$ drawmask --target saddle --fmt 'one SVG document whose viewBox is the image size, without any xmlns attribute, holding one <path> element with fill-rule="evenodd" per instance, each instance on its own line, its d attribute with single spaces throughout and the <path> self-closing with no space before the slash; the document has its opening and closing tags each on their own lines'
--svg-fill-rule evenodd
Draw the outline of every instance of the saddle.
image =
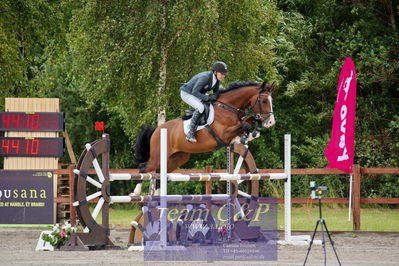
<svg viewBox="0 0 399 266">
<path fill-rule="evenodd" d="M 215 114 L 214 113 L 214 108 L 209 104 L 211 103 L 207 103 L 203 105 L 205 108 L 199 119 L 198 126 L 196 131 L 198 131 L 204 128 L 206 128 L 208 131 L 216 141 L 218 143 L 217 148 L 218 149 L 227 145 L 227 144 L 222 141 L 209 126 L 213 123 Z M 188 109 L 190 110 L 186 110 L 186 114 L 182 117 L 183 121 L 183 129 L 185 134 L 187 135 L 192 115 L 195 110 L 196 109 Z"/>
<path fill-rule="evenodd" d="M 204 111 L 201 115 L 198 122 L 198 126 L 203 126 L 207 124 L 208 119 L 210 111 L 210 103 L 208 102 L 206 103 L 204 103 Z M 187 120 L 191 119 L 192 116 L 195 110 L 196 109 L 187 109 L 186 111 L 185 109 L 185 114 L 182 118 L 184 121 Z"/>
</svg>

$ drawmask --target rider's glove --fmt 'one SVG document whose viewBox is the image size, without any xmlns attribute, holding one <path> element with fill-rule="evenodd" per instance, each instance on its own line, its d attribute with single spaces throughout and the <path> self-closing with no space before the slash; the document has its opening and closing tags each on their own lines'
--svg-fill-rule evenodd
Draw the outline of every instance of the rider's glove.
<svg viewBox="0 0 399 266">
<path fill-rule="evenodd" d="M 212 103 L 214 103 L 217 99 L 218 98 L 217 95 L 213 95 L 215 94 L 209 96 L 209 101 Z"/>
</svg>

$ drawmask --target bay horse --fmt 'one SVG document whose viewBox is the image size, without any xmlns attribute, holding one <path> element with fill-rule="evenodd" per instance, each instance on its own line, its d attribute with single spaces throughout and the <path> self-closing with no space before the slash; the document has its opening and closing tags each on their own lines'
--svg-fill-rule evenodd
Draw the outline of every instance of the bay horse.
<svg viewBox="0 0 399 266">
<path fill-rule="evenodd" d="M 275 121 L 273 113 L 272 100 L 270 93 L 272 87 L 264 82 L 262 84 L 254 82 L 232 82 L 225 90 L 221 90 L 217 101 L 213 103 L 214 112 L 215 116 L 214 121 L 210 126 L 216 137 L 212 136 L 210 132 L 204 128 L 196 132 L 197 143 L 191 143 L 186 140 L 183 128 L 183 118 L 178 118 L 168 121 L 157 127 L 148 126 L 143 126 L 136 140 L 136 151 L 135 162 L 139 165 L 140 173 L 150 173 L 155 171 L 159 172 L 160 166 L 160 128 L 167 128 L 168 132 L 167 137 L 167 172 L 169 173 L 177 169 L 189 160 L 191 153 L 202 153 L 211 151 L 221 147 L 220 143 L 226 146 L 232 143 L 256 122 L 262 127 L 268 128 L 274 125 Z M 140 194 L 141 186 L 139 183 L 136 187 L 134 194 Z"/>
</svg>

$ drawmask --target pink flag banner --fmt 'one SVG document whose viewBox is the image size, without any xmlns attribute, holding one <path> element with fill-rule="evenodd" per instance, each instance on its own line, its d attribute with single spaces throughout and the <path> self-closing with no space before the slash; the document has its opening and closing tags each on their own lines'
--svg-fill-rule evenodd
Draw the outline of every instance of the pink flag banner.
<svg viewBox="0 0 399 266">
<path fill-rule="evenodd" d="M 332 125 L 332 134 L 328 145 L 324 153 L 330 164 L 326 168 L 336 168 L 348 173 L 352 173 L 352 167 L 354 160 L 354 148 L 355 126 L 356 102 L 356 80 L 355 65 L 351 58 L 347 57 L 341 70 L 338 85 L 338 89 Z"/>
</svg>

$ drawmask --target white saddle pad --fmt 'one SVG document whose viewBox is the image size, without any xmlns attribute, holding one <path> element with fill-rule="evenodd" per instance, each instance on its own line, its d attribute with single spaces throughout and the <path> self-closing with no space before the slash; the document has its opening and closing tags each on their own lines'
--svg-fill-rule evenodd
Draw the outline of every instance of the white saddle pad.
<svg viewBox="0 0 399 266">
<path fill-rule="evenodd" d="M 204 128 L 205 128 L 206 125 L 211 125 L 213 123 L 214 119 L 214 109 L 212 105 L 210 105 L 210 109 L 209 114 L 207 121 L 207 124 L 200 126 L 198 126 L 196 131 L 198 131 Z M 187 135 L 189 131 L 189 126 L 191 122 L 191 119 L 187 120 L 184 120 L 183 129 L 184 127 L 184 133 Z"/>
</svg>

